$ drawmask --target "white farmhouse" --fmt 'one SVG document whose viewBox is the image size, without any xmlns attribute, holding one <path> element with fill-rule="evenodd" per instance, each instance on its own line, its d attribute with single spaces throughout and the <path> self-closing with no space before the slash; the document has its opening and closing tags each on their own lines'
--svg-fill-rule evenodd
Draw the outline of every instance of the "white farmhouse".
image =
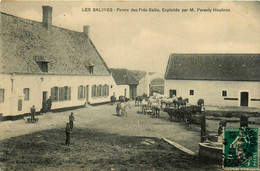
<svg viewBox="0 0 260 171">
<path fill-rule="evenodd" d="M 34 104 L 38 113 L 43 109 L 47 99 L 51 96 L 52 102 L 52 110 L 59 110 L 67 108 L 82 107 L 88 104 L 104 103 L 110 101 L 110 97 L 113 93 L 112 87 L 115 83 L 109 70 L 105 62 L 100 55 L 89 37 L 89 26 L 84 26 L 83 32 L 79 32 L 57 27 L 52 25 L 52 7 L 48 6 L 43 6 L 43 18 L 42 22 L 33 21 L 17 17 L 4 13 L 0 13 L 1 19 L 1 25 L 0 29 L 1 37 L 0 51 L 1 49 L 0 64 L 0 114 L 3 118 L 8 117 L 11 119 L 18 116 L 22 117 L 25 114 L 30 113 L 30 109 Z"/>
<path fill-rule="evenodd" d="M 137 94 L 137 85 L 139 84 L 137 80 L 134 77 L 131 72 L 130 72 L 126 69 L 115 69 L 111 68 L 110 70 L 115 81 L 116 85 L 116 86 L 113 92 L 115 97 L 116 97 L 118 100 L 119 96 L 124 96 L 132 100 L 133 100 L 136 98 Z"/>
<path fill-rule="evenodd" d="M 205 105 L 226 106 L 247 106 L 260 108 L 260 54 L 171 54 L 169 58 L 165 76 L 165 95 L 170 96 L 176 95 L 178 97 L 189 98 L 190 104 L 196 104 L 199 98 L 204 99 Z"/>
</svg>

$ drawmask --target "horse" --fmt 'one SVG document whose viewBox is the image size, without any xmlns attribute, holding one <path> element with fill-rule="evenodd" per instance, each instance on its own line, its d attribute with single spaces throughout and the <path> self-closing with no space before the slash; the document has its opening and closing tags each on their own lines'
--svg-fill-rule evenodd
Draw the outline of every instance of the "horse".
<svg viewBox="0 0 260 171">
<path fill-rule="evenodd" d="M 110 97 L 111 103 L 111 105 L 114 105 L 116 101 L 116 97 L 114 95 Z"/>
<path fill-rule="evenodd" d="M 171 107 L 173 103 L 174 104 L 175 103 L 173 102 L 179 100 L 175 97 L 171 97 L 173 98 L 162 98 L 161 100 L 161 104 L 164 105 L 166 106 L 164 107 Z"/>
<path fill-rule="evenodd" d="M 179 120 L 179 110 L 174 108 L 168 107 L 166 108 L 165 109 L 165 110 L 168 114 L 170 116 L 170 120 L 173 121 L 173 115 L 175 117 L 175 121 L 177 121 L 178 118 Z"/>
<path fill-rule="evenodd" d="M 154 103 L 158 103 L 159 99 L 154 99 L 156 98 L 149 97 L 147 101 L 148 103 L 148 108 L 151 108 L 151 104 Z"/>
<path fill-rule="evenodd" d="M 120 103 L 121 113 L 121 115 L 127 117 L 127 110 L 126 110 L 128 106 L 130 109 L 130 104 L 127 102 L 122 102 L 124 103 Z"/>
<path fill-rule="evenodd" d="M 146 99 L 143 99 L 141 103 L 142 111 L 143 114 L 147 114 L 146 113 L 148 106 L 148 101 L 147 103 Z"/>
<path fill-rule="evenodd" d="M 129 100 L 130 99 L 124 96 L 119 96 L 119 101 L 120 103 L 124 102 L 128 102 Z"/>
<path fill-rule="evenodd" d="M 127 110 L 126 110 L 128 106 L 130 109 L 130 106 L 128 102 L 123 102 L 121 103 L 117 103 L 116 111 L 116 115 L 119 116 L 123 116 L 127 117 Z"/>
<path fill-rule="evenodd" d="M 138 106 L 138 108 L 141 102 L 142 104 L 143 97 L 141 96 L 137 96 L 135 99 L 135 106 Z"/>
<path fill-rule="evenodd" d="M 179 97 L 177 101 L 175 100 L 173 101 L 175 108 L 177 104 L 177 107 L 179 110 L 180 106 L 186 106 L 187 103 L 189 103 L 189 99 L 188 98 L 184 99 L 181 98 L 183 97 Z"/>
<path fill-rule="evenodd" d="M 200 107 L 204 106 L 204 99 L 199 99 L 197 103 L 199 107 L 200 105 Z"/>
<path fill-rule="evenodd" d="M 160 116 L 160 112 L 162 108 L 161 106 L 161 102 L 159 101 L 155 103 L 153 103 L 151 104 L 151 108 L 153 112 L 153 116 L 154 114 L 156 118 L 159 118 Z"/>
</svg>

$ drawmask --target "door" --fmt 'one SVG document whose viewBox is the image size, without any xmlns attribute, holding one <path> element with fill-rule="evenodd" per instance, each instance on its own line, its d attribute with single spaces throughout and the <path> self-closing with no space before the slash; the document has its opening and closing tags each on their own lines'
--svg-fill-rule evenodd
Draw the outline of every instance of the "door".
<svg viewBox="0 0 260 171">
<path fill-rule="evenodd" d="M 248 92 L 241 92 L 240 101 L 240 106 L 248 106 Z"/>
<path fill-rule="evenodd" d="M 126 94 L 127 90 L 126 88 L 124 91 L 124 95 L 126 98 L 126 96 L 127 92 Z"/>
<path fill-rule="evenodd" d="M 86 100 L 86 104 L 88 104 L 89 100 L 89 85 L 86 85 L 85 90 L 86 95 L 85 93 Z"/>
<path fill-rule="evenodd" d="M 136 86 L 132 85 L 130 87 L 129 94 L 129 98 L 133 100 L 134 98 L 135 100 L 136 94 Z"/>
<path fill-rule="evenodd" d="M 173 96 L 173 95 L 177 96 L 177 91 L 175 90 L 170 90 L 169 93 L 170 98 L 174 97 Z"/>
<path fill-rule="evenodd" d="M 47 102 L 46 104 L 47 100 L 47 91 L 43 91 L 42 96 L 42 112 L 46 112 L 47 111 L 47 107 L 46 109 L 47 106 Z"/>
</svg>

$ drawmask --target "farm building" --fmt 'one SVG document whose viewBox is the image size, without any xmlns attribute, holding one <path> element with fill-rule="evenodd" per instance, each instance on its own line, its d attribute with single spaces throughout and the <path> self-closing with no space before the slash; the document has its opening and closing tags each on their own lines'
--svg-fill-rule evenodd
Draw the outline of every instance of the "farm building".
<svg viewBox="0 0 260 171">
<path fill-rule="evenodd" d="M 1 28 L 0 85 L 0 115 L 9 117 L 20 116 L 31 111 L 30 109 L 34 104 L 37 112 L 41 111 L 44 107 L 48 98 L 52 98 L 52 110 L 84 106 L 87 104 L 93 104 L 106 102 L 110 101 L 110 97 L 113 93 L 112 87 L 115 83 L 109 70 L 105 62 L 93 44 L 89 37 L 89 26 L 83 26 L 83 32 L 79 32 L 57 27 L 52 25 L 52 7 L 48 6 L 43 6 L 43 18 L 42 22 L 38 22 L 21 18 L 7 14 L 1 12 Z"/>
<path fill-rule="evenodd" d="M 126 69 L 110 69 L 110 70 L 112 73 L 112 75 L 116 83 L 116 89 L 114 92 L 115 97 L 118 99 L 119 96 L 124 96 L 133 100 L 137 95 L 137 88 L 138 82 L 134 77 L 131 72 Z"/>
<path fill-rule="evenodd" d="M 163 74 L 162 74 L 155 72 L 148 72 L 137 70 L 130 70 L 130 71 L 135 78 L 139 83 L 137 87 L 137 96 L 142 96 L 143 94 L 152 95 L 155 93 L 164 94 L 164 79 Z"/>
<path fill-rule="evenodd" d="M 189 98 L 190 104 L 196 104 L 199 98 L 205 99 L 205 105 L 224 106 L 247 106 L 260 108 L 260 54 L 171 54 L 169 58 L 165 76 L 165 95 L 170 97 L 174 95 L 178 97 Z"/>
</svg>

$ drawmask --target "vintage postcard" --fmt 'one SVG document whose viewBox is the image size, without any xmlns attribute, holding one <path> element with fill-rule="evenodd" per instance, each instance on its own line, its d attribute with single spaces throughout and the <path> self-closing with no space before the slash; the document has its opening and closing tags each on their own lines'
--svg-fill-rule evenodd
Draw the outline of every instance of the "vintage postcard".
<svg viewBox="0 0 260 171">
<path fill-rule="evenodd" d="M 0 5 L 0 155 L 0 170 L 174 170 L 259 170 L 260 87 L 260 1 L 184 1 L 11 1 L 2 1 Z"/>
</svg>

